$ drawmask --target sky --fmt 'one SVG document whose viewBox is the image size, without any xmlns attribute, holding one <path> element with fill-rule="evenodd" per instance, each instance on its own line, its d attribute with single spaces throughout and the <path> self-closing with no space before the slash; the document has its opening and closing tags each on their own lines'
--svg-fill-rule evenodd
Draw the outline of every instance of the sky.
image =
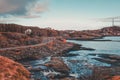
<svg viewBox="0 0 120 80">
<path fill-rule="evenodd" d="M 0 0 L 0 23 L 12 23 L 29 26 L 37 26 L 41 28 L 52 27 L 50 28 L 61 30 L 85 30 L 90 29 L 88 30 L 98 29 L 107 26 L 111 26 L 112 23 L 110 18 L 117 17 L 118 22 L 115 22 L 115 25 L 120 25 L 119 19 L 120 13 L 120 0 Z"/>
</svg>

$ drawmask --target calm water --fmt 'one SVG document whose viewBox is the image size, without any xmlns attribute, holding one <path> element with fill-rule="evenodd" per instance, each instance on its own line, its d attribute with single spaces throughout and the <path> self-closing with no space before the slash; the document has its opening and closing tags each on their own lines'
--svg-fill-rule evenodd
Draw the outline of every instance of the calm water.
<svg viewBox="0 0 120 80">
<path fill-rule="evenodd" d="M 62 57 L 64 61 L 71 69 L 71 70 L 70 74 L 77 77 L 83 75 L 87 75 L 91 74 L 92 70 L 91 71 L 91 67 L 96 66 L 112 66 L 109 64 L 100 62 L 93 59 L 93 58 L 97 58 L 99 56 L 96 56 L 98 55 L 94 56 L 88 54 L 115 54 L 120 55 L 120 37 L 105 37 L 102 39 L 98 39 L 101 40 L 101 41 L 84 41 L 68 40 L 68 42 L 70 42 L 80 44 L 82 44 L 83 47 L 92 48 L 96 50 L 94 51 L 84 50 L 72 51 L 71 51 L 67 54 L 78 54 L 78 56 L 66 57 Z M 46 62 L 50 60 L 50 57 L 43 60 L 39 60 L 33 61 L 30 63 L 33 65 L 40 64 L 44 64 L 44 62 Z M 111 41 L 102 41 L 103 40 L 113 40 Z M 35 65 L 34 67 L 36 67 Z M 42 76 L 44 76 L 43 74 Z"/>
<path fill-rule="evenodd" d="M 120 55 L 120 37 L 105 37 L 102 39 L 99 40 L 113 40 L 111 41 L 82 41 L 68 40 L 68 42 L 74 42 L 72 43 L 82 44 L 84 48 L 85 47 L 96 49 L 95 51 L 87 51 L 81 50 L 83 51 L 76 51 L 79 53 L 101 53 L 105 54 L 103 53 L 107 54 L 105 53 L 111 54 L 115 54 Z"/>
<path fill-rule="evenodd" d="M 63 58 L 67 64 L 71 67 L 71 73 L 78 75 L 76 76 L 85 75 L 89 75 L 89 73 L 91 73 L 90 67 L 95 66 L 112 66 L 109 64 L 100 62 L 93 59 L 91 58 L 98 58 L 98 56 L 97 55 L 95 56 L 90 55 L 92 56 L 88 55 L 91 54 L 113 54 L 120 55 L 120 37 L 105 37 L 102 39 L 100 39 L 101 41 L 80 41 L 72 40 L 68 40 L 68 42 L 74 42 L 72 43 L 82 44 L 83 47 L 92 48 L 96 50 L 94 51 L 85 50 L 73 51 L 69 52 L 69 54 L 77 54 L 80 56 L 68 57 L 63 57 Z M 73 62 L 72 64 L 72 61 L 77 61 L 75 60 L 79 61 L 77 63 Z M 111 41 L 102 41 L 103 40 L 113 40 Z"/>
</svg>

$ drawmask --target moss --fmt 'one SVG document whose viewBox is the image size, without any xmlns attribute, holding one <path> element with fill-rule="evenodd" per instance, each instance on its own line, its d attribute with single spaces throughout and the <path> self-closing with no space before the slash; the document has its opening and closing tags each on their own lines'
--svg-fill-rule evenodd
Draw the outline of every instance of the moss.
<svg viewBox="0 0 120 80">
<path fill-rule="evenodd" d="M 29 80 L 29 78 L 28 78 L 30 75 L 28 71 L 20 64 L 13 61 L 7 58 L 0 56 L 0 60 L 2 60 L 0 63 L 4 65 L 0 65 L 0 80 Z"/>
</svg>

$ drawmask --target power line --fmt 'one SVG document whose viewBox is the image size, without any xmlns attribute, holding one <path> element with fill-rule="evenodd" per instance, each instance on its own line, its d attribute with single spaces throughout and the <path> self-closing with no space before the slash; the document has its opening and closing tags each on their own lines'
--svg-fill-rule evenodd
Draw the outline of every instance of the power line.
<svg viewBox="0 0 120 80">
<path fill-rule="evenodd" d="M 115 22 L 120 22 L 120 16 L 116 16 L 118 17 L 112 17 L 100 19 L 102 22 L 111 22 L 113 27 L 114 25 L 115 27 Z"/>
</svg>

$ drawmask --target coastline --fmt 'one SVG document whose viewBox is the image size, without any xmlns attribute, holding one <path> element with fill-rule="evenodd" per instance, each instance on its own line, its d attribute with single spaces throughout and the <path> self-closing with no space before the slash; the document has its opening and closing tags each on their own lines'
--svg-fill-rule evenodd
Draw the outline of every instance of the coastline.
<svg viewBox="0 0 120 80">
<path fill-rule="evenodd" d="M 36 57 L 36 59 L 40 58 L 38 59 L 50 56 L 61 56 L 61 55 L 66 53 L 69 52 L 69 51 L 74 49 L 74 50 L 78 47 L 79 49 L 79 45 L 72 43 L 67 43 L 67 42 L 65 43 L 61 41 L 57 40 L 53 40 L 55 41 L 48 42 L 47 44 L 37 45 L 25 47 L 12 48 L 11 50 L 11 48 L 7 49 L 1 49 L 0 51 L 0 55 L 7 57 L 13 60 L 20 60 L 28 58 L 35 59 Z"/>
<path fill-rule="evenodd" d="M 41 71 L 41 69 L 47 68 L 52 69 L 52 68 L 59 72 L 55 73 L 57 72 L 51 72 L 56 74 L 59 73 L 57 76 L 58 77 L 62 80 L 76 80 L 78 79 L 74 77 L 77 76 L 73 74 L 69 74 L 69 66 L 60 58 L 63 56 L 76 56 L 72 54 L 65 54 L 68 53 L 70 51 L 85 50 L 89 50 L 91 51 L 96 50 L 90 48 L 82 47 L 82 45 L 66 42 L 65 38 L 66 39 L 71 40 L 90 41 L 112 41 L 110 40 L 98 40 L 101 39 L 107 36 L 120 36 L 119 31 L 117 34 L 116 29 L 114 31 L 114 28 L 118 28 L 119 27 L 115 27 L 105 28 L 105 30 L 100 29 L 102 30 L 93 31 L 95 30 L 88 32 L 90 31 L 75 31 L 74 33 L 70 33 L 66 31 L 61 31 L 44 29 L 34 28 L 29 27 L 19 26 L 19 29 L 17 29 L 18 24 L 14 27 L 15 31 L 11 32 L 12 29 L 8 30 L 8 28 L 7 28 L 2 25 L 0 25 L 4 27 L 2 27 L 0 35 L 1 39 L 1 43 L 0 47 L 1 47 L 0 51 L 0 55 L 11 59 L 17 62 L 17 63 L 21 63 L 27 60 L 28 62 L 31 60 L 42 60 L 42 59 L 47 57 L 51 57 L 51 59 L 49 61 L 50 64 L 46 63 L 43 65 L 39 64 L 41 65 L 37 68 L 33 68 L 29 65 L 27 65 L 21 64 L 27 69 L 30 71 Z M 29 29 L 27 28 L 31 28 L 34 31 L 32 35 L 28 35 L 24 34 L 24 30 Z M 102 59 L 96 59 L 96 60 L 105 62 L 112 63 L 112 60 L 107 61 L 107 60 L 101 58 Z M 56 76 L 57 75 L 50 74 L 46 76 L 51 78 L 49 79 L 56 77 Z M 5 31 L 6 32 L 2 31 L 5 27 Z M 64 36 L 65 34 L 69 36 L 68 37 Z M 118 61 L 116 57 L 115 56 L 115 60 Z M 72 61 L 73 63 L 78 61 Z M 61 69 L 61 67 L 64 68 L 66 69 Z M 105 55 L 103 55 L 103 58 L 104 58 Z M 31 72 L 31 76 L 33 76 L 32 74 Z M 49 73 L 45 73 L 43 74 L 47 74 Z M 12 24 L 11 27 L 9 28 L 12 28 Z M 57 63 L 56 64 L 56 65 L 53 64 Z M 66 72 L 63 71 L 66 70 Z M 20 31 L 23 30 L 22 32 Z M 109 35 L 104 35 L 107 34 Z M 60 62 L 60 67 L 59 65 Z M 51 79 L 54 80 L 56 79 Z M 36 31 L 37 29 L 37 33 Z M 42 33 L 41 31 L 42 29 Z M 54 34 L 55 32 L 55 36 Z M 22 30 L 19 30 L 20 29 Z M 108 31 L 105 31 L 106 30 Z M 14 42 L 16 43 L 13 43 Z"/>
</svg>

